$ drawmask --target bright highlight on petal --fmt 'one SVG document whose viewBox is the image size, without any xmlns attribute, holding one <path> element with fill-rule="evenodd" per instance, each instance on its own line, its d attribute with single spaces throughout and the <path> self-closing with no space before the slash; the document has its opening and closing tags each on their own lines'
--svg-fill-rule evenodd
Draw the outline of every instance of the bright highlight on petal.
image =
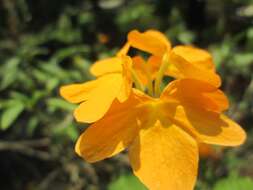
<svg viewBox="0 0 253 190">
<path fill-rule="evenodd" d="M 223 113 L 229 106 L 229 102 L 225 94 L 220 90 L 221 80 L 214 67 L 212 56 L 205 50 L 191 46 L 177 46 L 172 48 L 170 42 L 164 34 L 155 30 L 148 30 L 144 32 L 133 30 L 127 35 L 127 41 L 114 57 L 104 59 L 96 62 L 91 66 L 90 71 L 97 79 L 79 84 L 66 85 L 60 88 L 60 95 L 69 102 L 79 104 L 73 113 L 77 122 L 92 123 L 81 135 L 76 143 L 75 150 L 79 156 L 90 162 L 96 162 L 113 156 L 128 148 L 130 161 L 134 173 L 150 190 L 194 190 L 197 175 L 199 154 L 215 158 L 215 154 L 212 150 L 211 145 L 234 146 L 242 145 L 246 138 L 246 134 L 242 128 Z M 130 47 L 149 53 L 148 57 L 137 54 L 132 57 L 128 55 Z"/>
</svg>

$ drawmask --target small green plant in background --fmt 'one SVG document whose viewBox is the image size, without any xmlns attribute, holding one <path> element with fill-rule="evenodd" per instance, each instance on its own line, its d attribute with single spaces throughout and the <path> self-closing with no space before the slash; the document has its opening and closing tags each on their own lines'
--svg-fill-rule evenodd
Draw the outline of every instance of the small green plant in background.
<svg viewBox="0 0 253 190">
<path fill-rule="evenodd" d="M 229 177 L 222 179 L 219 180 L 215 185 L 213 190 L 251 190 L 253 187 L 253 181 L 252 179 L 248 177 L 230 176 Z"/>
<path fill-rule="evenodd" d="M 147 189 L 138 179 L 138 178 L 133 175 L 129 174 L 126 174 L 122 175 L 116 179 L 111 183 L 109 184 L 108 189 L 109 190 L 130 190 L 128 189 L 135 190 L 147 190 Z"/>
</svg>

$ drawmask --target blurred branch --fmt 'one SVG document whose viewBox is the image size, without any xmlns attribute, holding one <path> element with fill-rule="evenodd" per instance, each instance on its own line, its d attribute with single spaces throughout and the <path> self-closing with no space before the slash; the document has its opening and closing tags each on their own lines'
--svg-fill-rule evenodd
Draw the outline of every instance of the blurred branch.
<svg viewBox="0 0 253 190">
<path fill-rule="evenodd" d="M 34 149 L 34 147 L 44 147 L 49 145 L 50 144 L 50 140 L 46 138 L 44 139 L 35 140 L 27 141 L 11 141 L 13 142 L 7 141 L 0 141 L 0 151 L 12 151 L 21 153 L 29 156 L 38 158 L 44 160 L 49 160 L 51 159 L 51 155 L 49 153 L 39 150 Z"/>
<path fill-rule="evenodd" d="M 8 29 L 12 37 L 16 40 L 18 40 L 18 26 L 19 20 L 18 22 L 18 17 L 17 13 L 15 9 L 15 1 L 13 0 L 2 0 L 2 2 L 3 6 L 7 13 L 7 21 Z"/>
<path fill-rule="evenodd" d="M 56 169 L 54 170 L 47 175 L 47 177 L 43 180 L 42 181 L 39 185 L 38 183 L 37 189 L 40 190 L 44 190 L 49 188 L 50 184 L 57 176 L 61 171 L 60 169 Z"/>
</svg>

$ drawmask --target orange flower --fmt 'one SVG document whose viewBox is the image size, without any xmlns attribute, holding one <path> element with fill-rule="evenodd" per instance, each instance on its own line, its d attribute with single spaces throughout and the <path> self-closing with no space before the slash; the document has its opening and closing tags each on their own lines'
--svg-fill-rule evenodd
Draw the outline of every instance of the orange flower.
<svg viewBox="0 0 253 190">
<path fill-rule="evenodd" d="M 130 32 L 127 43 L 116 56 L 95 63 L 91 68 L 91 72 L 98 78 L 90 82 L 65 86 L 61 88 L 61 95 L 67 100 L 73 103 L 81 103 L 74 113 L 75 118 L 81 122 L 91 123 L 90 127 L 79 137 L 75 149 L 78 154 L 89 162 L 96 162 L 115 155 L 127 148 L 129 149 L 129 159 L 135 175 L 151 190 L 193 190 L 196 181 L 199 156 L 199 148 L 201 144 L 232 146 L 237 146 L 245 142 L 246 134 L 240 126 L 223 114 L 229 105 L 227 98 L 222 91 L 217 88 L 220 84 L 219 77 L 215 72 L 210 54 L 203 50 L 185 46 L 178 46 L 172 49 L 168 39 L 157 31 L 152 30 L 142 33 L 135 31 Z M 152 54 L 150 58 L 146 61 L 138 55 L 132 58 L 126 55 L 131 46 L 143 50 Z M 160 94 L 160 89 L 165 73 L 177 79 L 168 84 Z"/>
<path fill-rule="evenodd" d="M 237 124 L 224 115 L 219 113 L 225 106 L 216 104 L 226 97 L 218 90 L 208 85 L 207 83 L 192 79 L 183 79 L 172 82 L 163 92 L 159 99 L 150 97 L 138 91 L 134 90 L 129 99 L 123 103 L 115 100 L 109 110 L 103 118 L 90 126 L 80 137 L 76 145 L 76 152 L 87 161 L 95 162 L 112 156 L 129 147 L 129 157 L 135 175 L 150 189 L 157 189 L 192 190 L 194 186 L 197 174 L 198 162 L 198 142 L 229 146 L 234 146 L 239 145 L 245 141 L 245 133 Z M 188 89 L 184 89 L 190 84 L 191 86 L 191 94 L 196 94 L 196 99 L 208 99 L 205 105 L 199 103 L 193 107 L 192 97 L 187 97 Z M 195 92 L 201 88 L 200 94 Z M 177 91 L 183 94 L 177 96 Z"/>
</svg>

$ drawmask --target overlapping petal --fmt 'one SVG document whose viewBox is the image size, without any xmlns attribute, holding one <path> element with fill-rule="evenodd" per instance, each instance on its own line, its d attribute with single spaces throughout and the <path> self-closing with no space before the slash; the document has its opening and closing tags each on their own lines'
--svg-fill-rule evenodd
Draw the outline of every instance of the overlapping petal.
<svg viewBox="0 0 253 190">
<path fill-rule="evenodd" d="M 114 155 L 125 149 L 133 140 L 137 135 L 139 131 L 141 121 L 144 117 L 147 111 L 146 109 L 139 109 L 137 106 L 143 102 L 147 101 L 149 98 L 141 93 L 135 92 L 130 96 L 128 100 L 123 103 L 121 103 L 115 99 L 109 110 L 104 117 L 95 123 L 90 126 L 79 138 L 75 148 L 76 152 L 82 157 L 90 162 L 98 161 Z"/>
<path fill-rule="evenodd" d="M 166 88 L 161 97 L 165 103 L 167 98 L 172 98 L 178 101 L 178 104 L 169 104 L 164 103 L 161 109 L 166 116 L 173 122 L 182 128 L 194 137 L 198 141 L 209 144 L 215 144 L 229 146 L 236 146 L 242 144 L 245 140 L 246 136 L 244 130 L 236 123 L 223 114 L 220 113 L 227 107 L 227 101 L 225 96 L 221 92 L 210 85 L 200 82 L 202 81 L 186 79 L 173 82 Z M 195 93 L 194 90 L 198 90 Z"/>
<path fill-rule="evenodd" d="M 173 68 L 174 70 L 170 70 L 170 68 L 168 69 L 167 74 L 172 76 L 178 79 L 185 78 L 191 78 L 201 80 L 209 83 L 215 86 L 216 87 L 220 87 L 221 83 L 221 80 L 219 76 L 213 70 L 207 69 L 204 67 L 199 67 L 194 64 L 190 62 L 189 62 L 182 57 L 178 55 L 172 51 L 170 54 L 169 58 L 169 62 L 174 66 Z M 179 71 L 174 72 L 175 68 Z M 178 74 L 179 72 L 179 76 Z"/>
<path fill-rule="evenodd" d="M 162 63 L 162 58 L 165 53 L 169 55 L 170 64 L 166 74 L 173 77 L 178 79 L 187 78 L 193 78 L 205 81 L 217 87 L 221 86 L 221 80 L 219 76 L 215 72 L 214 66 L 211 55 L 207 51 L 197 48 L 190 46 L 177 46 L 171 49 L 171 45 L 166 36 L 155 30 L 148 30 L 142 33 L 136 30 L 134 30 L 128 33 L 128 40 L 129 44 L 133 47 L 152 54 L 149 63 L 151 63 L 152 75 L 156 74 Z"/>
<path fill-rule="evenodd" d="M 165 99 L 169 97 L 171 98 L 172 97 L 178 100 L 183 104 L 186 104 L 190 106 L 197 107 L 201 107 L 204 109 L 209 110 L 220 113 L 228 108 L 229 104 L 228 100 L 224 93 L 220 90 L 206 82 L 194 79 L 182 79 L 180 80 L 176 80 L 170 83 L 164 90 L 161 96 L 162 100 L 163 98 Z"/>
<path fill-rule="evenodd" d="M 62 97 L 69 101 L 73 103 L 77 103 L 82 102 L 75 110 L 74 115 L 77 121 L 91 123 L 96 121 L 103 117 L 110 107 L 114 99 L 117 98 L 121 101 L 125 101 L 128 97 L 131 92 L 131 81 L 125 81 L 122 74 L 108 74 L 97 79 L 86 83 L 80 84 L 75 84 L 63 86 L 60 91 Z"/>
<path fill-rule="evenodd" d="M 183 128 L 188 131 L 199 141 L 208 144 L 213 144 L 227 146 L 237 146 L 243 144 L 246 138 L 246 135 L 243 129 L 235 122 L 223 114 L 220 114 L 202 109 L 195 108 L 184 105 L 185 106 L 178 106 L 176 112 L 174 119 Z"/>
</svg>

